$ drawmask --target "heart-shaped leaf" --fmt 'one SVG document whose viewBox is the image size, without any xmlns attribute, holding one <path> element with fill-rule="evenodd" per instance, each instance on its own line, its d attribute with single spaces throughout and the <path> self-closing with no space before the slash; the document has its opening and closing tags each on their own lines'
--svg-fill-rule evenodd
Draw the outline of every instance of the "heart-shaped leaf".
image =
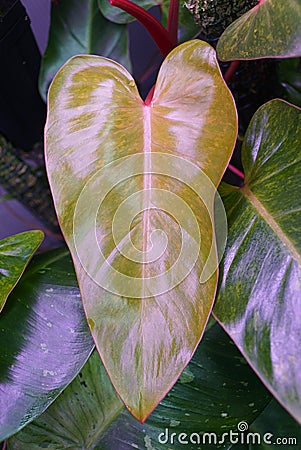
<svg viewBox="0 0 301 450">
<path fill-rule="evenodd" d="M 34 230 L 7 237 L 7 238 L 0 240 L 0 312 L 1 312 L 7 299 L 7 298 L 20 278 L 31 258 L 43 240 L 43 233 L 38 230 Z"/>
<path fill-rule="evenodd" d="M 256 6 L 235 21 L 225 30 L 220 39 L 217 46 L 217 52 L 220 59 L 224 60 L 264 58 L 267 57 L 296 57 L 301 56 L 301 35 L 300 31 L 301 15 L 301 0 L 289 0 L 285 1 L 275 0 L 260 0 Z"/>
<path fill-rule="evenodd" d="M 301 356 L 300 352 L 301 334 L 301 194 L 301 159 L 300 155 L 301 141 L 301 110 L 283 101 L 275 100 L 262 106 L 254 116 L 245 136 L 242 155 L 245 172 L 245 184 L 242 188 L 226 187 L 223 195 L 229 223 L 229 232 L 227 245 L 223 262 L 220 267 L 222 272 L 219 295 L 214 310 L 217 317 L 264 382 L 279 401 L 297 420 L 301 421 Z"/>
<path fill-rule="evenodd" d="M 214 49 L 202 41 L 190 41 L 174 49 L 162 64 L 151 103 L 146 105 L 141 99 L 131 75 L 117 63 L 100 57 L 79 56 L 70 60 L 57 75 L 50 89 L 48 118 L 46 128 L 46 165 L 59 220 L 74 261 L 86 313 L 96 345 L 116 389 L 131 412 L 143 422 L 172 386 L 190 359 L 201 337 L 214 300 L 217 280 L 217 260 L 212 215 L 216 188 L 231 155 L 236 136 L 236 113 L 232 97 L 221 76 Z"/>
<path fill-rule="evenodd" d="M 124 407 L 114 390 L 96 351 L 94 352 L 78 376 L 45 413 L 9 441 L 9 449 L 18 450 L 35 450 L 45 448 L 57 449 L 62 448 L 112 450 L 152 449 L 161 450 L 172 448 L 180 450 L 184 447 L 190 450 L 198 448 L 197 442 L 202 440 L 205 432 L 203 449 L 229 448 L 227 432 L 232 429 L 236 433 L 243 422 L 250 424 L 256 419 L 270 399 L 269 393 L 246 363 L 236 348 L 217 324 L 205 333 L 203 343 L 198 348 L 192 360 L 168 395 L 143 425 L 136 421 Z M 186 445 L 179 442 L 180 433 L 186 433 L 186 437 L 181 438 L 188 441 Z M 207 433 L 212 433 L 210 440 Z M 218 443 L 223 438 L 224 444 Z"/>
<path fill-rule="evenodd" d="M 131 65 L 129 56 L 128 43 L 128 34 L 126 26 L 122 25 L 116 25 L 104 18 L 98 9 L 97 0 L 64 0 L 52 5 L 51 14 L 51 23 L 47 48 L 42 61 L 39 84 L 41 95 L 45 100 L 49 85 L 59 68 L 72 56 L 85 53 L 101 55 L 107 57 L 111 57 L 130 69 Z"/>
<path fill-rule="evenodd" d="M 37 416 L 42 413 L 76 375 L 88 357 L 93 347 L 93 343 L 86 322 L 70 257 L 64 249 L 50 252 L 34 257 L 18 284 L 11 294 L 10 299 L 0 317 L 0 441 L 6 438 L 20 429 Z"/>
</svg>

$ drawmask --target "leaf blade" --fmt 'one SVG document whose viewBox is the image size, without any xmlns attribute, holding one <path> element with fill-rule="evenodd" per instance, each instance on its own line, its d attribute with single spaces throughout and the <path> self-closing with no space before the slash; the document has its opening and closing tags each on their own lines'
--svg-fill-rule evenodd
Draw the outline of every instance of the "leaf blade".
<svg viewBox="0 0 301 450">
<path fill-rule="evenodd" d="M 65 387 L 72 380 L 86 360 L 93 348 L 93 344 L 86 323 L 79 296 L 71 261 L 65 250 L 55 251 L 34 257 L 17 286 L 11 294 L 11 298 L 1 316 L 0 345 L 1 349 L 0 362 L 0 438 L 2 441 L 23 427 L 35 417 L 43 412 Z"/>
<path fill-rule="evenodd" d="M 301 2 L 298 0 L 292 0 L 284 3 L 276 0 L 264 0 L 229 26 L 222 35 L 217 46 L 217 50 L 219 57 L 223 60 L 246 59 L 252 59 L 274 57 L 297 57 L 301 55 L 301 39 L 299 31 L 299 25 L 301 18 Z"/>
<path fill-rule="evenodd" d="M 39 85 L 40 92 L 43 98 L 46 99 L 48 88 L 54 76 L 60 67 L 71 57 L 78 54 L 96 54 L 115 59 L 130 69 L 131 65 L 129 56 L 128 43 L 128 36 L 126 26 L 114 24 L 103 17 L 98 8 L 97 4 L 97 0 L 90 0 L 84 3 L 79 0 L 67 0 L 56 5 L 52 4 L 51 17 L 51 24 L 47 47 L 42 60 L 42 64 L 40 72 Z"/>
<path fill-rule="evenodd" d="M 98 350 L 116 388 L 126 405 L 139 420 L 143 421 L 172 386 L 190 359 L 201 337 L 209 315 L 215 293 L 217 276 L 216 267 L 203 285 L 198 284 L 215 237 L 210 220 L 216 188 L 231 154 L 236 135 L 236 113 L 232 98 L 220 74 L 213 49 L 207 44 L 192 40 L 177 48 L 167 57 L 160 70 L 151 105 L 145 105 L 140 98 L 133 79 L 126 70 L 113 61 L 92 57 L 73 58 L 58 74 L 51 88 L 49 97 L 50 111 L 46 128 L 47 169 L 61 226 L 73 257 L 88 319 Z M 174 238 L 182 232 L 189 246 L 186 265 L 176 265 L 181 248 L 180 240 Z M 206 229 L 202 249 L 195 245 L 199 228 L 197 221 Z M 162 234 L 152 232 L 164 228 L 171 247 L 161 256 L 161 248 L 165 249 Z M 154 242 L 153 260 L 145 260 L 150 239 Z M 196 193 L 190 194 L 194 188 L 199 189 L 208 203 L 208 211 Z M 180 65 L 186 67 L 184 83 L 176 75 Z M 116 226 L 117 234 L 113 240 L 111 228 L 117 216 L 119 220 Z M 182 229 L 172 219 L 178 211 L 183 211 L 179 219 Z M 224 97 L 223 110 L 225 117 L 221 120 L 220 97 Z M 128 249 L 130 257 L 125 258 L 122 252 Z M 136 379 L 137 385 L 133 388 L 131 379 Z M 216 264 L 216 255 L 213 249 L 213 259 Z M 100 98 L 104 106 L 99 110 Z M 184 158 L 188 154 L 193 163 Z M 196 249 L 196 260 L 191 263 Z M 168 271 L 174 265 L 177 271 Z M 202 133 L 205 123 L 209 126 Z M 82 148 L 88 149 L 83 156 Z M 186 90 L 181 94 L 183 84 Z M 130 245 L 134 241 L 137 248 Z"/>
<path fill-rule="evenodd" d="M 9 442 L 9 448 L 16 450 L 38 449 L 44 447 L 46 442 L 53 448 L 66 448 L 70 445 L 75 448 L 110 450 L 116 448 L 123 450 L 153 448 L 164 450 L 169 443 L 177 450 L 183 447 L 176 436 L 171 443 L 171 434 L 185 432 L 189 441 L 190 434 L 194 434 L 194 442 L 188 442 L 187 449 L 193 450 L 197 443 L 195 435 L 199 433 L 201 438 L 203 433 L 215 432 L 219 439 L 229 429 L 236 430 L 239 422 L 244 420 L 251 424 L 258 416 L 270 399 L 270 395 L 240 355 L 225 333 L 215 323 L 205 334 L 203 345 L 198 348 L 192 360 L 172 390 L 143 425 L 139 423 L 129 414 L 116 394 L 96 352 L 89 359 L 80 374 L 48 410 L 32 424 L 13 437 Z M 208 445 L 208 436 L 203 447 L 209 449 L 214 443 L 216 448 L 229 448 L 229 444 L 219 445 L 215 441 Z"/>
<path fill-rule="evenodd" d="M 43 239 L 43 234 L 40 230 L 35 230 L 22 233 L 2 239 L 0 242 L 0 314 L 9 295 L 17 284 L 32 256 L 40 245 Z"/>
<path fill-rule="evenodd" d="M 301 336 L 297 326 L 301 311 L 299 299 L 301 290 L 300 227 L 300 160 L 298 152 L 301 140 L 300 109 L 280 100 L 274 100 L 261 107 L 254 116 L 246 135 L 243 148 L 243 162 L 246 173 L 246 186 L 241 189 L 226 188 L 224 199 L 229 221 L 229 239 L 222 267 L 223 273 L 220 286 L 220 290 L 214 312 L 217 318 L 234 340 L 249 362 L 278 400 L 296 419 L 300 421 L 300 359 L 298 346 Z M 285 373 L 292 373 L 289 380 Z"/>
</svg>

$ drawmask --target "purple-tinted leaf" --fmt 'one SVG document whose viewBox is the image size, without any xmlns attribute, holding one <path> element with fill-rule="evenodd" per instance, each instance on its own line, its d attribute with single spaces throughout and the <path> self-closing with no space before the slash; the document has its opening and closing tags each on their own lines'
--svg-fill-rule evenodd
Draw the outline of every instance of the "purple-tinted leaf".
<svg viewBox="0 0 301 450">
<path fill-rule="evenodd" d="M 93 347 L 93 343 L 88 329 L 70 257 L 65 249 L 55 251 L 34 257 L 18 284 L 13 291 L 7 304 L 0 317 L 0 441 L 13 434 L 44 411 L 76 375 L 88 357 Z"/>
</svg>

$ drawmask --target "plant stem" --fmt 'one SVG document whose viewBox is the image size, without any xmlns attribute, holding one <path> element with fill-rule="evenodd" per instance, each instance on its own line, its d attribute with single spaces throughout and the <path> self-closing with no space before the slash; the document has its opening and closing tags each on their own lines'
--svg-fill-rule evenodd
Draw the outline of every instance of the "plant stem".
<svg viewBox="0 0 301 450">
<path fill-rule="evenodd" d="M 118 7 L 131 15 L 137 19 L 146 29 L 150 34 L 157 45 L 163 57 L 166 57 L 169 52 L 173 49 L 175 45 L 170 36 L 168 32 L 158 20 L 154 17 L 147 11 L 142 8 L 129 0 L 109 0 L 110 4 L 114 6 Z"/>
<path fill-rule="evenodd" d="M 178 37 L 178 28 L 179 8 L 179 0 L 170 0 L 170 3 L 168 16 L 167 31 L 169 34 L 170 39 L 174 44 L 175 47 L 177 45 Z"/>
<path fill-rule="evenodd" d="M 229 170 L 233 173 L 239 177 L 243 180 L 244 180 L 244 173 L 231 164 L 229 164 L 228 167 Z"/>
<path fill-rule="evenodd" d="M 225 73 L 224 78 L 224 79 L 228 84 L 230 80 L 231 80 L 235 73 L 240 63 L 239 59 L 234 61 L 233 60 Z"/>
<path fill-rule="evenodd" d="M 154 92 L 155 86 L 154 84 L 148 93 L 147 96 L 144 101 L 144 104 L 147 106 L 149 106 L 152 100 Z"/>
</svg>

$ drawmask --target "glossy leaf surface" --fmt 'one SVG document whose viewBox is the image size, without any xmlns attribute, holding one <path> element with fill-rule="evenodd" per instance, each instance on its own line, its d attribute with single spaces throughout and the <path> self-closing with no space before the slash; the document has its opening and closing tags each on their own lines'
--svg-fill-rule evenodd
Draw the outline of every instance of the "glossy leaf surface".
<svg viewBox="0 0 301 450">
<path fill-rule="evenodd" d="M 93 344 L 86 322 L 71 260 L 65 249 L 55 251 L 34 257 L 18 284 L 12 293 L 0 318 L 0 441 L 17 431 L 46 409 L 48 405 L 52 402 L 77 374 L 92 350 Z"/>
<path fill-rule="evenodd" d="M 223 60 L 252 59 L 270 57 L 296 57 L 301 56 L 301 35 L 300 31 L 301 15 L 301 0 L 288 0 L 284 2 L 280 0 L 262 0 L 255 7 L 246 13 L 230 25 L 221 36 L 217 46 L 217 53 L 219 58 Z"/>
<path fill-rule="evenodd" d="M 100 12 L 97 5 L 97 0 L 65 0 L 52 4 L 51 15 L 51 23 L 47 48 L 42 61 L 39 84 L 42 97 L 46 98 L 48 87 L 54 76 L 61 66 L 71 57 L 78 54 L 96 54 L 114 59 L 130 69 L 131 67 L 128 48 L 128 34 L 126 26 L 114 24 L 106 19 Z"/>
<path fill-rule="evenodd" d="M 7 237 L 7 238 L 0 240 L 0 312 L 1 312 L 9 295 L 20 278 L 31 258 L 43 240 L 43 232 L 36 230 L 38 231 L 30 231 Z"/>
<path fill-rule="evenodd" d="M 283 101 L 274 100 L 261 107 L 254 116 L 245 136 L 242 157 L 246 178 L 244 187 L 240 189 L 227 186 L 223 196 L 228 218 L 229 231 L 227 245 L 223 261 L 220 267 L 222 273 L 219 294 L 214 310 L 217 317 L 264 382 L 279 401 L 297 420 L 301 421 L 301 356 L 300 352 L 301 334 L 301 235 L 300 231 L 301 217 L 301 110 Z"/>
<path fill-rule="evenodd" d="M 188 436 L 193 433 L 215 432 L 219 438 L 230 429 L 237 430 L 238 423 L 243 420 L 251 424 L 269 401 L 270 395 L 256 376 L 243 359 L 237 349 L 217 324 L 205 333 L 203 342 L 198 348 L 192 360 L 168 395 L 143 425 L 136 421 L 124 407 L 114 390 L 96 352 L 95 351 L 78 376 L 45 413 L 9 441 L 9 449 L 20 450 L 33 450 L 45 448 L 59 449 L 64 448 L 111 450 L 131 450 L 135 448 L 141 450 L 174 448 L 179 450 L 185 446 L 176 439 L 172 445 L 170 440 L 172 432 L 178 434 L 185 432 Z M 207 440 L 207 446 L 202 445 L 202 449 L 219 448 L 229 448 L 229 445 L 208 444 Z M 199 447 L 190 442 L 184 447 L 191 450 Z"/>
<path fill-rule="evenodd" d="M 192 40 L 176 48 L 162 64 L 151 103 L 147 106 L 141 99 L 131 75 L 117 63 L 103 58 L 84 56 L 71 59 L 57 75 L 50 89 L 48 118 L 46 128 L 46 161 L 48 174 L 59 220 L 74 261 L 85 308 L 95 342 L 114 385 L 127 406 L 138 419 L 144 420 L 169 390 L 191 358 L 203 332 L 214 299 L 217 280 L 215 242 L 211 216 L 215 190 L 230 157 L 236 135 L 236 113 L 233 100 L 220 74 L 214 51 L 208 44 Z M 201 233 L 202 245 L 197 239 Z M 210 256 L 212 267 L 207 265 Z"/>
</svg>

